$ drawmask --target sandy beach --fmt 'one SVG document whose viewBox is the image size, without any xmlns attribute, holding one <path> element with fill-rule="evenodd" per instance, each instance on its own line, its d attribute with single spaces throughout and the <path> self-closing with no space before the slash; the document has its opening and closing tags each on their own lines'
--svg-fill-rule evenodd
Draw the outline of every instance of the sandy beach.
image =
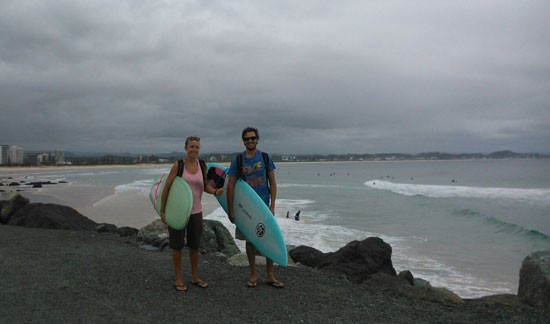
<svg viewBox="0 0 550 324">
<path fill-rule="evenodd" d="M 98 169 L 121 168 L 145 168 L 149 167 L 154 168 L 170 167 L 172 165 L 169 163 L 162 164 L 134 164 L 122 165 L 118 164 L 110 165 L 71 165 L 49 166 L 18 166 L 10 167 L 0 166 L 0 177 L 2 174 L 19 173 L 23 172 L 50 171 L 57 170 L 61 171 L 72 170 Z"/>
<path fill-rule="evenodd" d="M 45 185 L 41 188 L 37 188 L 14 186 L 7 186 L 1 187 L 4 192 L 0 192 L 0 200 L 10 199 L 14 194 L 18 193 L 29 199 L 31 203 L 53 203 L 72 207 L 87 217 L 98 223 L 109 223 L 118 226 L 125 226 L 140 228 L 149 224 L 159 217 L 152 207 L 147 194 L 137 190 L 116 191 L 113 187 L 98 185 L 67 183 L 59 183 L 51 185 Z M 87 167 L 74 166 L 46 167 L 28 167 L 0 168 L 0 182 L 18 182 L 25 183 L 29 181 L 28 176 L 34 172 L 41 171 L 80 170 L 92 170 L 119 168 L 169 168 L 172 164 L 140 164 L 138 165 L 107 165 Z M 210 194 L 203 193 L 203 214 L 208 215 L 220 206 Z"/>
<path fill-rule="evenodd" d="M 0 200 L 7 200 L 17 193 L 30 200 L 31 203 L 52 203 L 71 207 L 87 217 L 98 223 L 109 223 L 118 226 L 126 226 L 133 227 L 138 229 L 147 225 L 159 217 L 152 207 L 148 197 L 138 194 L 133 191 L 116 192 L 113 188 L 97 186 L 60 184 L 58 185 L 38 189 L 28 188 L 18 192 L 14 191 L 0 194 Z M 202 200 L 203 206 L 203 214 L 208 215 L 220 206 L 215 198 L 205 193 Z"/>
</svg>

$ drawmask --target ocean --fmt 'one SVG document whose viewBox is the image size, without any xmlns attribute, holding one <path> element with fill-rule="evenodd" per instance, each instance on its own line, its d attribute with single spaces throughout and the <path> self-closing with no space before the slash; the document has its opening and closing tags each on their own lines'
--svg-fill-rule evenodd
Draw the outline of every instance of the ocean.
<svg viewBox="0 0 550 324">
<path fill-rule="evenodd" d="M 501 293 L 517 294 L 521 262 L 526 256 L 537 250 L 550 250 L 550 159 L 513 159 L 507 160 L 398 161 L 360 162 L 276 163 L 278 196 L 275 214 L 288 245 L 307 245 L 325 252 L 335 251 L 352 241 L 374 236 L 381 238 L 393 247 L 392 261 L 396 271 L 410 270 L 414 276 L 427 280 L 434 286 L 447 288 L 464 298 L 472 298 Z M 56 196 L 57 201 L 73 207 L 96 221 L 105 221 L 119 225 L 142 226 L 158 218 L 147 198 L 154 177 L 168 170 L 169 166 L 155 167 L 101 168 L 36 171 L 22 171 L 29 180 L 68 181 L 55 189 L 40 189 L 31 193 L 33 197 L 50 194 Z M 234 227 L 210 195 L 205 195 L 205 218 L 219 220 L 233 233 Z M 91 202 L 86 205 L 82 200 L 84 191 Z M 300 221 L 294 220 L 294 214 L 300 210 Z M 63 194 L 62 185 L 71 188 Z M 59 190 L 53 194 L 48 190 Z"/>
</svg>

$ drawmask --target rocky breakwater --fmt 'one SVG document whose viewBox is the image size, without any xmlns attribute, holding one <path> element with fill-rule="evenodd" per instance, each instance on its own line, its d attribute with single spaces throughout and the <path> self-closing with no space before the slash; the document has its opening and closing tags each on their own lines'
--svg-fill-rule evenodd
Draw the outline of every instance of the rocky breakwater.
<svg viewBox="0 0 550 324">
<path fill-rule="evenodd" d="M 168 239 L 167 227 L 159 219 L 139 230 L 131 227 L 118 227 L 112 224 L 94 222 L 71 207 L 54 204 L 32 203 L 20 194 L 16 194 L 10 200 L 0 201 L 0 223 L 4 225 L 11 225 L 34 228 L 92 231 L 103 233 L 112 233 L 121 237 L 129 237 L 128 243 L 133 244 L 148 250 L 163 250 L 168 244 Z M 219 253 L 229 257 L 240 252 L 228 230 L 219 221 L 205 220 L 202 244 L 200 252 L 204 254 Z"/>
<path fill-rule="evenodd" d="M 338 272 L 345 276 L 350 282 L 361 285 L 374 292 L 406 297 L 412 299 L 424 300 L 433 302 L 461 304 L 468 303 L 480 305 L 498 304 L 521 307 L 528 305 L 550 309 L 550 251 L 544 251 L 533 253 L 524 260 L 520 272 L 520 281 L 518 295 L 508 294 L 493 295 L 475 299 L 463 299 L 448 289 L 441 287 L 432 287 L 429 282 L 420 278 L 414 278 L 413 274 L 407 270 L 397 274 L 392 264 L 391 258 L 392 248 L 380 238 L 371 237 L 361 241 L 353 241 L 335 252 L 325 253 L 308 246 L 300 246 L 290 250 L 289 254 L 293 261 L 302 265 L 325 270 Z"/>
<path fill-rule="evenodd" d="M 308 246 L 300 246 L 291 250 L 289 254 L 294 261 L 310 267 L 332 271 L 340 272 L 351 282 L 357 284 L 363 284 L 375 291 L 397 294 L 419 299 L 441 302 L 463 303 L 462 299 L 452 292 L 444 288 L 434 288 L 427 281 L 414 277 L 410 271 L 404 271 L 398 274 L 394 268 L 391 259 L 392 250 L 391 246 L 378 237 L 371 237 L 361 241 L 353 241 L 335 252 L 325 253 Z"/>
<path fill-rule="evenodd" d="M 309 267 L 339 273 L 355 285 L 364 287 L 369 293 L 408 299 L 413 303 L 418 300 L 440 303 L 445 305 L 454 304 L 469 309 L 473 307 L 479 309 L 491 308 L 498 305 L 530 311 L 535 310 L 543 317 L 550 313 L 550 251 L 538 251 L 526 257 L 521 267 L 518 294 L 493 295 L 475 299 L 463 299 L 447 289 L 440 287 L 432 287 L 429 282 L 413 276 L 409 270 L 396 273 L 391 260 L 392 247 L 380 238 L 372 237 L 361 241 L 353 241 L 335 252 L 325 253 L 308 246 L 299 246 L 289 250 L 290 261 L 300 267 Z M 94 222 L 70 207 L 51 204 L 31 203 L 24 197 L 16 195 L 12 199 L 0 202 L 0 224 L 40 228 L 91 231 L 111 233 L 129 238 L 126 242 L 149 250 L 163 251 L 168 244 L 166 226 L 158 219 L 140 230 L 126 227 L 118 228 L 111 224 L 99 224 Z M 219 222 L 205 219 L 201 253 L 206 254 L 218 254 L 230 258 L 241 254 L 228 230 Z"/>
<path fill-rule="evenodd" d="M 14 190 L 0 189 L 0 193 L 5 192 L 9 192 L 13 191 L 18 192 L 25 190 L 19 188 L 41 188 L 45 185 L 52 185 L 68 183 L 65 181 L 60 181 L 56 182 L 48 181 L 35 181 L 29 182 L 25 179 L 16 179 L 10 176 L 8 177 L 0 177 L 0 187 L 6 187 L 11 188 L 9 187 L 17 188 Z"/>
</svg>

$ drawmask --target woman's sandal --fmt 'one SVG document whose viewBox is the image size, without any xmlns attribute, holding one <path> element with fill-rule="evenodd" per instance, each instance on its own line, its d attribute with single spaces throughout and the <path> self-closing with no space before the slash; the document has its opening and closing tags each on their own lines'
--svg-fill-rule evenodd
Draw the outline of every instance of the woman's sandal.
<svg viewBox="0 0 550 324">
<path fill-rule="evenodd" d="M 208 287 L 208 283 L 205 282 L 201 280 L 200 281 L 194 282 L 191 283 L 201 288 L 206 288 Z"/>
<path fill-rule="evenodd" d="M 273 273 L 267 273 L 267 278 L 266 284 L 267 284 L 275 288 L 282 289 L 280 288 L 284 288 L 284 284 L 280 281 L 279 281 L 273 277 Z M 268 279 L 271 278 L 272 278 L 272 280 Z"/>
<path fill-rule="evenodd" d="M 179 285 L 175 284 L 174 285 L 175 290 L 181 292 L 186 292 L 188 289 L 186 285 L 185 286 L 185 282 L 183 285 Z"/>
<path fill-rule="evenodd" d="M 275 281 L 267 281 L 266 283 L 271 286 L 275 288 L 282 289 L 280 288 L 284 288 L 284 284 L 281 282 L 277 280 Z"/>
</svg>

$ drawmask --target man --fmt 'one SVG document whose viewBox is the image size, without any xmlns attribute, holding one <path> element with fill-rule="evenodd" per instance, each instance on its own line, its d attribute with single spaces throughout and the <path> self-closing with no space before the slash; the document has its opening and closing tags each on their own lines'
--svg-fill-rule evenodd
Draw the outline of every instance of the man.
<svg viewBox="0 0 550 324">
<path fill-rule="evenodd" d="M 247 182 L 258 194 L 266 204 L 274 216 L 277 190 L 275 175 L 274 171 L 275 166 L 270 156 L 267 154 L 267 164 L 264 160 L 262 152 L 256 149 L 259 139 L 259 134 L 257 129 L 252 127 L 247 127 L 242 132 L 242 139 L 246 148 L 244 152 L 240 154 L 241 158 L 233 157 L 230 167 L 227 191 L 228 215 L 231 222 L 235 222 L 233 211 L 234 186 L 238 177 L 243 177 Z M 257 286 L 257 276 L 255 258 L 257 251 L 253 244 L 248 241 L 238 229 L 236 229 L 235 238 L 242 240 L 246 240 L 246 251 L 251 274 L 246 286 L 252 288 Z M 267 283 L 276 288 L 284 288 L 283 283 L 277 280 L 273 274 L 273 261 L 266 257 L 266 277 Z M 238 160 L 242 159 L 241 170 L 238 170 Z"/>
</svg>

